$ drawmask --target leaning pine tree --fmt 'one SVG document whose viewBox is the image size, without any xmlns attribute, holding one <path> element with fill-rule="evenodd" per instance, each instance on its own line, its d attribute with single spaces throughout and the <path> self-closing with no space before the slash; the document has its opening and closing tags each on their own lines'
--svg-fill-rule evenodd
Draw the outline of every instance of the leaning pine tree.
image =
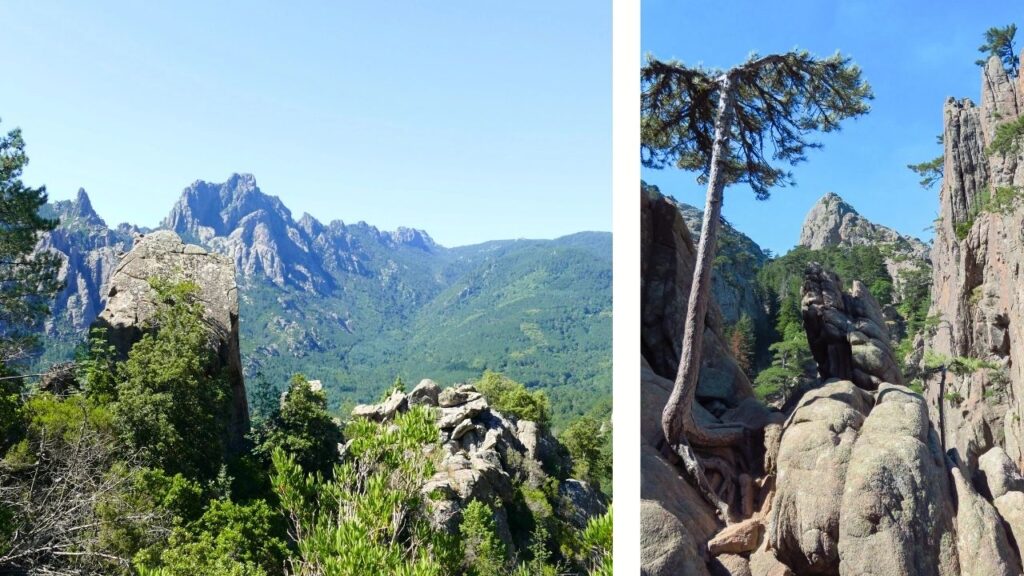
<svg viewBox="0 0 1024 576">
<path fill-rule="evenodd" d="M 698 181 L 707 185 L 706 205 L 687 310 L 681 356 L 673 389 L 662 415 L 663 432 L 670 447 L 682 460 L 684 469 L 705 498 L 729 518 L 728 504 L 711 488 L 694 448 L 711 448 L 736 445 L 746 437 L 747 429 L 735 426 L 704 428 L 694 418 L 692 410 L 699 374 L 701 351 L 724 187 L 729 184 L 747 183 L 759 199 L 768 199 L 772 187 L 793 183 L 792 175 L 771 162 L 795 164 L 806 159 L 805 150 L 821 146 L 806 139 L 813 131 L 837 131 L 842 120 L 868 113 L 872 91 L 850 59 L 837 54 L 820 60 L 804 50 L 762 57 L 753 54 L 744 64 L 725 71 L 686 66 L 678 62 L 664 62 L 650 57 L 642 70 L 641 160 L 646 167 L 661 168 L 670 165 L 700 173 Z M 717 459 L 710 458 L 706 465 L 714 466 Z"/>
</svg>

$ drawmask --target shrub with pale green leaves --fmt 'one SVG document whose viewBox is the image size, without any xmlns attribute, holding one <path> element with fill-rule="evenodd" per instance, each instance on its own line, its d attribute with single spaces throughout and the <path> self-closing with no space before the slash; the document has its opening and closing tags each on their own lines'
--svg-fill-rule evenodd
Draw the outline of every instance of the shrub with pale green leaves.
<svg viewBox="0 0 1024 576">
<path fill-rule="evenodd" d="M 455 538 L 431 528 L 419 487 L 434 473 L 433 455 L 424 450 L 425 446 L 438 444 L 438 432 L 430 410 L 424 407 L 416 407 L 385 424 L 356 419 L 346 425 L 345 434 L 349 441 L 344 461 L 335 467 L 333 479 L 327 480 L 320 474 L 304 472 L 292 456 L 279 449 L 272 453 L 272 484 L 290 524 L 289 529 L 297 544 L 298 556 L 290 560 L 294 574 L 399 574 L 411 576 L 432 576 L 452 573 L 459 560 L 459 551 Z"/>
<path fill-rule="evenodd" d="M 480 379 L 474 383 L 475 387 L 486 397 L 490 406 L 502 414 L 520 419 L 531 420 L 543 427 L 550 425 L 550 403 L 545 393 L 540 390 L 530 392 L 524 385 L 496 372 L 486 371 Z"/>
</svg>

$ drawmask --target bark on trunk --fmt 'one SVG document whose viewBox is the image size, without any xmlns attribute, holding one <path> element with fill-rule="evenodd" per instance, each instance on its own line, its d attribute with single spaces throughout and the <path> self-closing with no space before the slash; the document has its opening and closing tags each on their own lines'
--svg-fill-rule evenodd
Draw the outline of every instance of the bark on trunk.
<svg viewBox="0 0 1024 576">
<path fill-rule="evenodd" d="M 745 430 L 741 427 L 732 426 L 710 429 L 705 429 L 694 420 L 692 408 L 698 381 L 706 315 L 710 296 L 711 277 L 721 213 L 723 190 L 726 183 L 723 173 L 733 117 L 734 89 L 731 76 L 727 75 L 722 78 L 715 127 L 715 136 L 708 182 L 706 202 L 696 264 L 688 302 L 682 350 L 677 373 L 672 392 L 662 414 L 663 431 L 669 444 L 675 446 L 689 442 L 702 447 L 729 446 L 743 439 Z"/>
</svg>

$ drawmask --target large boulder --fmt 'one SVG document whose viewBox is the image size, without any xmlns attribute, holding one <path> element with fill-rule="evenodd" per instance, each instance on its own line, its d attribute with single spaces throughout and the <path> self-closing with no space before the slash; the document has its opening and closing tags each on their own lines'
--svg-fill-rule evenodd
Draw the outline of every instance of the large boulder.
<svg viewBox="0 0 1024 576">
<path fill-rule="evenodd" d="M 981 456 L 978 461 L 978 472 L 976 482 L 981 493 L 988 498 L 994 500 L 1011 491 L 1024 491 L 1024 478 L 1015 464 L 1001 447 L 994 447 Z"/>
<path fill-rule="evenodd" d="M 965 478 L 958 467 L 953 467 L 951 471 L 956 494 L 958 508 L 956 519 L 956 541 L 960 567 L 960 576 L 1017 576 L 1020 572 L 1020 566 L 1016 553 L 1010 545 L 1001 519 L 994 506 L 979 495 Z"/>
<path fill-rule="evenodd" d="M 841 558 L 840 574 L 956 574 L 957 558 L 954 542 L 953 514 L 944 460 L 934 432 L 930 427 L 923 398 L 900 386 L 884 384 L 878 390 L 874 407 L 862 426 L 850 458 L 840 509 L 839 553 Z"/>
<path fill-rule="evenodd" d="M 847 469 L 857 436 L 871 407 L 872 400 L 869 394 L 848 381 L 836 381 L 805 394 L 790 418 L 782 437 L 777 464 L 776 491 L 770 515 L 768 540 L 780 561 L 802 574 L 832 574 L 839 562 L 840 507 L 846 482 Z"/>
<path fill-rule="evenodd" d="M 700 576 L 708 576 L 706 542 L 723 527 L 714 511 L 693 487 L 652 446 L 641 446 L 640 552 L 641 560 L 641 574 L 645 576 L 675 576 L 681 574 Z"/>
<path fill-rule="evenodd" d="M 810 349 L 817 364 L 822 381 L 834 378 L 852 381 L 863 389 L 874 390 L 883 382 L 902 384 L 900 365 L 891 349 L 888 328 L 880 307 L 867 289 L 861 282 L 854 279 L 850 293 L 844 293 L 839 277 L 816 263 L 811 263 L 805 272 L 802 296 L 802 317 Z"/>
<path fill-rule="evenodd" d="M 156 293 L 150 283 L 155 279 L 176 282 L 185 280 L 198 286 L 198 299 L 203 305 L 204 318 L 210 334 L 209 342 L 231 384 L 230 449 L 240 449 L 249 430 L 249 414 L 240 358 L 238 315 L 238 301 L 234 264 L 227 257 L 211 253 L 198 246 L 184 243 L 174 232 L 158 231 L 137 237 L 134 247 L 122 259 L 110 278 L 106 306 L 93 325 L 107 330 L 107 337 L 120 356 L 126 357 L 133 344 L 141 338 L 148 322 L 156 310 Z"/>
</svg>

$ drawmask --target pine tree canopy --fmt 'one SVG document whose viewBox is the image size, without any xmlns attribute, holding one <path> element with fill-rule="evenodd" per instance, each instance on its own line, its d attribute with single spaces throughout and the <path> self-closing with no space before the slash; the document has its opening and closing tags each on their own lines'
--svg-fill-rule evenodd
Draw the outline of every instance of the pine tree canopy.
<svg viewBox="0 0 1024 576">
<path fill-rule="evenodd" d="M 28 162 L 20 129 L 13 129 L 5 135 L 0 135 L 0 363 L 24 357 L 32 338 L 29 331 L 48 313 L 49 300 L 62 288 L 58 276 L 60 261 L 56 255 L 48 252 L 34 253 L 40 234 L 53 229 L 58 222 L 40 217 L 39 210 L 47 201 L 45 187 L 29 188 L 20 179 L 24 167 Z"/>
<path fill-rule="evenodd" d="M 1016 32 L 1016 24 L 1011 24 L 1004 27 L 992 27 L 985 32 L 985 42 L 977 49 L 987 57 L 977 60 L 976 64 L 983 67 L 992 56 L 998 57 L 1003 64 L 1004 68 L 1009 75 L 1016 77 L 1019 71 L 1019 57 L 1014 46 L 1014 40 Z"/>
<path fill-rule="evenodd" d="M 705 182 L 711 169 L 711 159 L 719 101 L 725 79 L 734 95 L 728 132 L 729 146 L 725 169 L 726 184 L 748 183 L 760 199 L 769 198 L 771 188 L 793 183 L 792 174 L 772 163 L 796 164 L 806 159 L 806 149 L 820 147 L 820 143 L 807 140 L 812 131 L 832 132 L 839 129 L 841 120 L 866 114 L 870 108 L 867 101 L 873 98 L 871 88 L 861 77 L 861 70 L 847 57 L 836 54 L 824 59 L 814 58 L 806 50 L 762 57 L 754 54 L 743 64 L 727 71 L 690 67 L 676 61 L 662 61 L 650 56 L 641 73 L 642 84 L 641 157 L 644 166 L 658 169 L 670 165 L 700 173 L 699 181 Z"/>
</svg>

